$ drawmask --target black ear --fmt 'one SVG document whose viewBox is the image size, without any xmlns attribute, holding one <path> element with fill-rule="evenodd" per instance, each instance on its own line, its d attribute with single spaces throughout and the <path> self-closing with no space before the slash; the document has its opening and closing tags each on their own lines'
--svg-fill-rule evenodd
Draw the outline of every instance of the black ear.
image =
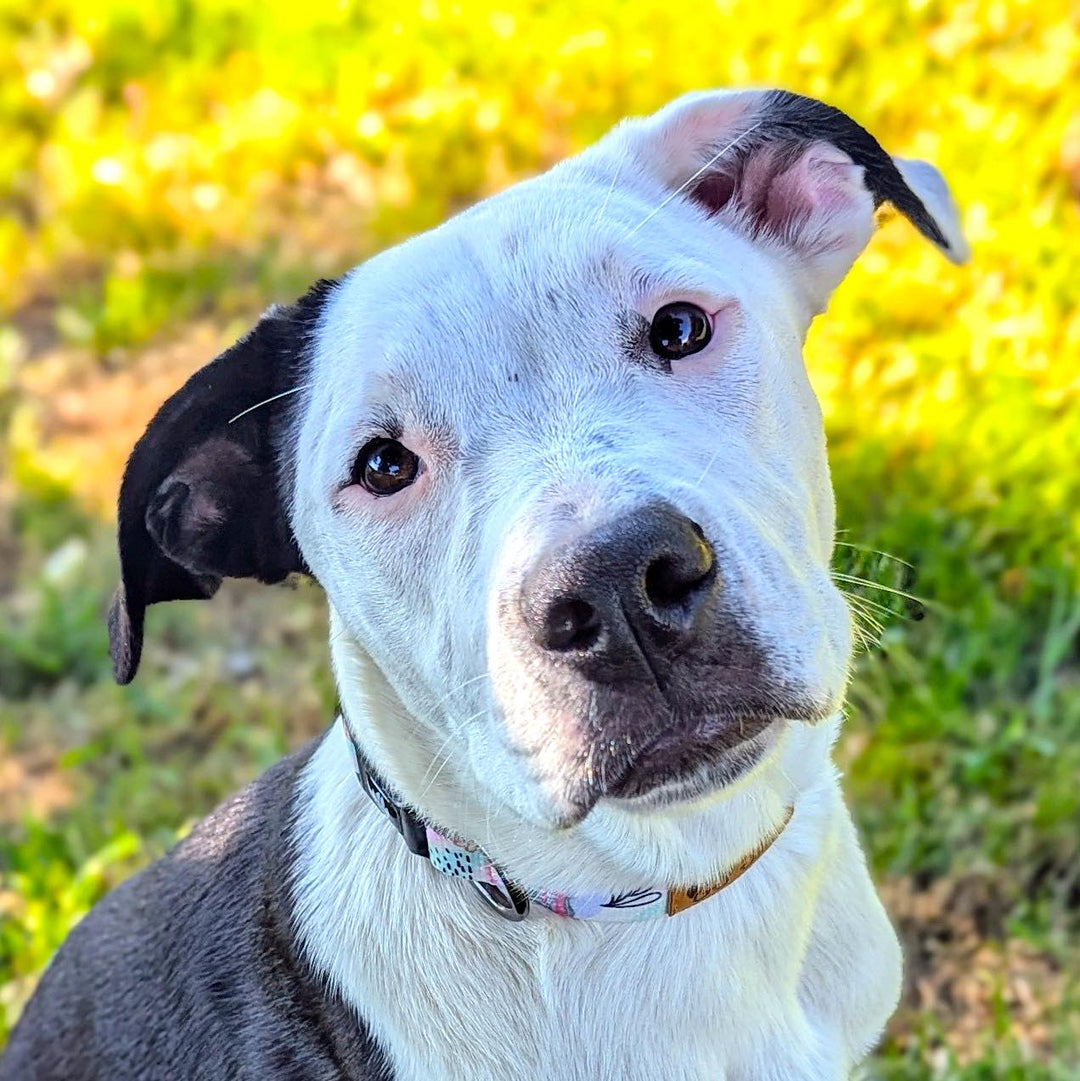
<svg viewBox="0 0 1080 1081">
<path fill-rule="evenodd" d="M 901 213 L 930 241 L 949 255 L 954 254 L 953 242 L 902 173 L 896 161 L 886 153 L 874 136 L 841 110 L 815 99 L 782 90 L 774 90 L 766 93 L 761 110 L 761 125 L 739 154 L 744 160 L 751 155 L 755 144 L 778 142 L 786 146 L 789 155 L 797 152 L 798 148 L 816 140 L 827 142 L 849 155 L 852 161 L 864 169 L 864 183 L 872 195 L 875 208 L 888 201 Z"/>
<path fill-rule="evenodd" d="M 930 163 L 891 157 L 868 131 L 840 110 L 816 100 L 780 90 L 711 91 L 685 95 L 652 116 L 617 128 L 610 138 L 607 169 L 614 171 L 627 151 L 669 190 L 666 201 L 679 197 L 690 200 L 720 222 L 781 256 L 813 310 L 819 311 L 874 232 L 874 209 L 889 201 L 950 260 L 962 263 L 969 255 L 959 215 L 944 178 Z M 601 161 L 605 141 L 597 145 Z"/>
<path fill-rule="evenodd" d="M 335 283 L 322 281 L 293 306 L 270 308 L 251 332 L 197 373 L 161 407 L 129 457 L 120 493 L 118 523 L 121 580 L 109 614 L 110 647 L 116 681 L 127 684 L 135 676 L 141 655 L 145 607 L 158 601 L 211 598 L 225 577 L 250 577 L 269 584 L 306 569 L 289 525 L 287 502 L 292 481 L 288 458 L 290 425 L 307 378 L 311 340 L 317 319 Z"/>
</svg>

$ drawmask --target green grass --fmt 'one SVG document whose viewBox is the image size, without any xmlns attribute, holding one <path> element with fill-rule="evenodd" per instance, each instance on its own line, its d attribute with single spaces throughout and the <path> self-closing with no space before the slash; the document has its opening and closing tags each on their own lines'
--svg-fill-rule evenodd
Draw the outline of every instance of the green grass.
<svg viewBox="0 0 1080 1081">
<path fill-rule="evenodd" d="M 182 372 L 205 356 L 161 360 L 208 323 L 223 343 L 261 308 L 587 143 L 622 114 L 649 110 L 685 88 L 771 82 L 827 98 L 862 119 L 894 151 L 935 159 L 954 185 L 976 249 L 971 268 L 949 268 L 901 222 L 887 222 L 808 340 L 808 362 L 825 407 L 839 508 L 838 572 L 868 578 L 855 605 L 885 625 L 858 663 L 840 758 L 873 867 L 908 938 L 914 988 L 868 1078 L 1056 1081 L 1080 1076 L 1080 783 L 1080 469 L 1080 210 L 1080 40 L 1068 2 L 957 5 L 931 0 L 764 5 L 725 0 L 677 18 L 657 1 L 533 4 L 270 4 L 45 0 L 35 6 L 0 1 L 0 573 L 0 1040 L 66 929 L 109 887 L 159 853 L 220 798 L 323 726 L 334 707 L 318 590 L 227 587 L 215 601 L 151 611 L 144 668 L 130 689 L 111 685 L 102 620 L 116 572 L 108 510 L 135 429 L 110 410 L 129 372 Z M 106 403 L 87 421 L 71 402 Z M 144 417 L 165 391 L 145 390 Z"/>
</svg>

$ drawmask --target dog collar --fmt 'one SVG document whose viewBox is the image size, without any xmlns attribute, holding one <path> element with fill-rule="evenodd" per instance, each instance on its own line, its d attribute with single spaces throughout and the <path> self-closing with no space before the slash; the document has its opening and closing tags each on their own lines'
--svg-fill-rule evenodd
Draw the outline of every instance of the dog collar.
<svg viewBox="0 0 1080 1081">
<path fill-rule="evenodd" d="M 423 822 L 410 808 L 395 798 L 370 766 L 346 725 L 345 729 L 354 754 L 356 773 L 362 789 L 401 835 L 409 851 L 428 860 L 434 868 L 445 875 L 470 881 L 483 900 L 500 915 L 511 921 L 524 920 L 533 902 L 566 918 L 621 922 L 635 922 L 676 915 L 719 893 L 751 868 L 781 835 L 792 818 L 794 807 L 788 807 L 782 821 L 754 848 L 715 880 L 703 885 L 647 888 L 618 893 L 599 892 L 573 895 L 541 889 L 524 889 L 510 879 L 477 845 L 459 841 Z"/>
</svg>

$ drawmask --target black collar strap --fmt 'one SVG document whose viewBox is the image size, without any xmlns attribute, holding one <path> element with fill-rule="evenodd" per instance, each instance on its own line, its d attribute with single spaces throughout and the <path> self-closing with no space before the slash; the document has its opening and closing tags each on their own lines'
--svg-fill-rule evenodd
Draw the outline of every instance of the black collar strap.
<svg viewBox="0 0 1080 1081">
<path fill-rule="evenodd" d="M 677 914 L 720 892 L 751 868 L 782 834 L 795 811 L 789 805 L 781 822 L 754 848 L 718 878 L 703 885 L 636 889 L 613 894 L 606 892 L 572 895 L 546 889 L 525 891 L 508 877 L 482 850 L 424 823 L 408 806 L 393 796 L 388 786 L 377 776 L 344 724 L 355 758 L 355 766 L 360 785 L 378 809 L 390 820 L 401 835 L 410 851 L 430 861 L 434 868 L 444 874 L 469 880 L 486 904 L 508 920 L 520 921 L 530 912 L 530 901 L 569 918 L 630 922 Z"/>
<path fill-rule="evenodd" d="M 432 862 L 437 868 L 454 877 L 467 877 L 487 905 L 508 920 L 516 922 L 525 918 L 530 908 L 529 897 L 484 856 L 480 864 L 489 871 L 483 879 L 474 878 L 460 868 L 475 866 L 479 850 L 472 846 L 454 843 L 444 834 L 429 827 L 405 804 L 393 796 L 388 787 L 375 772 L 345 724 L 346 732 L 355 757 L 356 774 L 362 788 L 374 804 L 389 820 L 401 835 L 409 851 Z M 445 854 L 456 845 L 466 857 L 456 856 L 448 860 Z M 432 860 L 433 845 L 439 856 L 438 862 Z"/>
</svg>

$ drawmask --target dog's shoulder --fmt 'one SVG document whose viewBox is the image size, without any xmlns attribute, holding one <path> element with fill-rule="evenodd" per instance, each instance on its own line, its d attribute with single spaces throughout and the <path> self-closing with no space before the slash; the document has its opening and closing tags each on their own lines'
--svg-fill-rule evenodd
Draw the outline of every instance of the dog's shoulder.
<svg viewBox="0 0 1080 1081">
<path fill-rule="evenodd" d="M 291 886 L 298 777 L 314 749 L 314 744 L 278 763 L 204 819 L 170 853 L 110 893 L 74 929 L 50 965 L 15 1030 L 0 1066 L 0 1081 L 187 1078 L 384 1078 L 381 1058 L 361 1023 L 303 963 L 293 939 Z"/>
</svg>

